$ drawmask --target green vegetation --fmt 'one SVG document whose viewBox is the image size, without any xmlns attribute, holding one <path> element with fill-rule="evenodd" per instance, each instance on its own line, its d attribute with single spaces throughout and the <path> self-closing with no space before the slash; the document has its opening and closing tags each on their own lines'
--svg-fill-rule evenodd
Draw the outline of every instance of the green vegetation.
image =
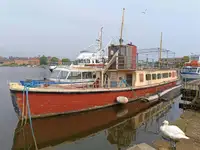
<svg viewBox="0 0 200 150">
<path fill-rule="evenodd" d="M 62 63 L 65 63 L 70 62 L 70 59 L 66 58 L 63 58 L 62 61 Z"/>
<path fill-rule="evenodd" d="M 189 62 L 189 56 L 184 56 L 183 59 L 184 62 Z"/>
<path fill-rule="evenodd" d="M 52 57 L 50 61 L 52 62 L 50 63 L 56 63 L 60 60 L 56 57 Z"/>
<path fill-rule="evenodd" d="M 48 64 L 48 60 L 46 56 L 45 58 L 44 54 L 41 58 L 40 56 L 40 65 L 47 65 Z"/>
</svg>

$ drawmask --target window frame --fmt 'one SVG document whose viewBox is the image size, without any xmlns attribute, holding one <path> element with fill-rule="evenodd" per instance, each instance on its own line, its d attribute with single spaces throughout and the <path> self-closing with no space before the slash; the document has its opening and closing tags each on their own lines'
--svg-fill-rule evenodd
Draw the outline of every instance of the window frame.
<svg viewBox="0 0 200 150">
<path fill-rule="evenodd" d="M 155 72 L 153 75 L 152 73 L 152 80 L 156 80 L 157 78 L 157 76 Z"/>
<path fill-rule="evenodd" d="M 146 81 L 150 81 L 151 79 L 151 74 L 146 74 L 145 77 L 146 77 Z M 149 79 L 148 80 L 148 78 L 149 78 Z"/>
</svg>

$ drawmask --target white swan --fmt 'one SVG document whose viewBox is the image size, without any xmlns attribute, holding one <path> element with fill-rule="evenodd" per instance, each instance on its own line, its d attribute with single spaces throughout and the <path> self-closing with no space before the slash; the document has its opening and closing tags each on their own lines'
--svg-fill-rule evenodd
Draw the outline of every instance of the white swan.
<svg viewBox="0 0 200 150">
<path fill-rule="evenodd" d="M 179 141 L 181 139 L 189 139 L 189 137 L 187 137 L 183 131 L 178 127 L 174 125 L 169 125 L 169 123 L 166 119 L 165 121 L 164 119 L 163 124 L 160 128 L 160 130 L 163 134 L 165 136 L 175 141 Z"/>
</svg>

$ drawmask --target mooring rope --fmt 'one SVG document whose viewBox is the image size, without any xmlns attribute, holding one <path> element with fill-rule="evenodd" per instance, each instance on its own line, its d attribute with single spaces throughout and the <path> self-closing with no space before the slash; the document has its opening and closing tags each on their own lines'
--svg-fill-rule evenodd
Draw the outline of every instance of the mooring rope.
<svg viewBox="0 0 200 150">
<path fill-rule="evenodd" d="M 22 110 L 21 123 L 21 127 L 22 127 L 26 124 L 23 124 L 24 122 L 25 117 L 24 119 L 25 107 L 25 97 L 24 99 L 25 93 L 25 88 L 24 86 L 23 92 L 23 96 L 22 100 L 23 106 Z"/>
<path fill-rule="evenodd" d="M 31 116 L 30 107 L 29 103 L 28 94 L 29 87 L 28 86 L 24 86 L 24 87 L 26 94 L 26 105 L 27 107 L 26 114 L 28 114 L 30 124 L 30 126 L 33 138 L 36 150 L 38 150 L 36 139 L 35 135 L 34 134 L 34 129 L 33 129 Z M 27 117 L 26 116 L 25 123 L 26 124 Z M 27 112 L 28 109 L 28 113 Z"/>
</svg>

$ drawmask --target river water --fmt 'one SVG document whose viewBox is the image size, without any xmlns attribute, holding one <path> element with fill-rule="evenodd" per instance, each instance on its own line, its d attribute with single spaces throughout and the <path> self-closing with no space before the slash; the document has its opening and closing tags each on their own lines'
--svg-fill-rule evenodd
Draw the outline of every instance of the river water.
<svg viewBox="0 0 200 150">
<path fill-rule="evenodd" d="M 159 128 L 163 120 L 174 121 L 182 115 L 182 111 L 179 107 L 178 103 L 180 96 L 167 102 L 162 102 L 154 104 L 151 108 L 147 108 L 138 113 L 133 106 L 133 104 L 129 104 L 125 106 L 118 106 L 85 113 L 61 116 L 42 119 L 37 119 L 33 121 L 33 126 L 37 144 L 40 149 L 71 150 L 80 150 L 78 149 L 87 150 L 106 150 L 125 149 L 135 144 L 144 142 L 152 145 L 153 142 L 158 139 L 162 139 Z M 35 149 L 33 139 L 28 122 L 24 127 L 21 127 L 13 108 L 7 82 L 12 81 L 18 81 L 26 79 L 41 79 L 49 73 L 48 70 L 41 68 L 13 67 L 0 67 L 0 94 L 1 98 L 0 103 L 0 142 L 1 150 L 18 149 Z"/>
</svg>

